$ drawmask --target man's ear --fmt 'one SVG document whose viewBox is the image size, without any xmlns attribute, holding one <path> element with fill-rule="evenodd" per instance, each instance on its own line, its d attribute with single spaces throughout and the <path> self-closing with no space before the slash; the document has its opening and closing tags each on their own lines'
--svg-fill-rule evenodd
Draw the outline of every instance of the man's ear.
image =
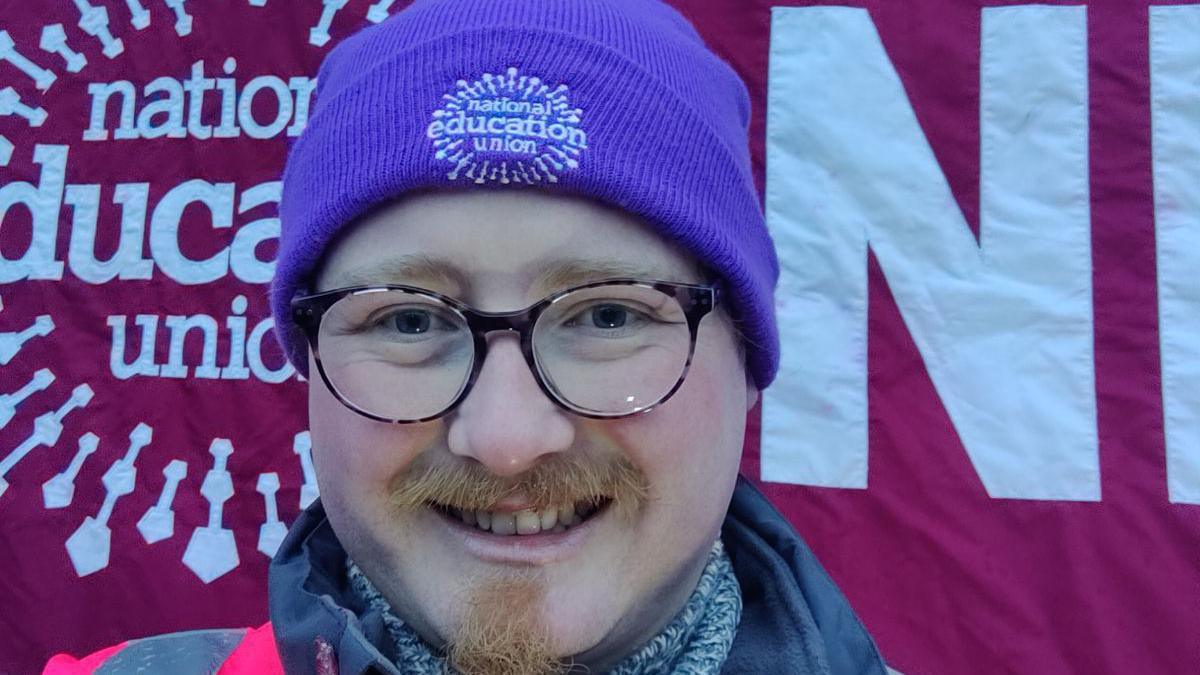
<svg viewBox="0 0 1200 675">
<path fill-rule="evenodd" d="M 757 403 L 759 399 L 760 393 L 748 369 L 745 372 L 747 395 L 747 411 L 753 408 Z"/>
</svg>

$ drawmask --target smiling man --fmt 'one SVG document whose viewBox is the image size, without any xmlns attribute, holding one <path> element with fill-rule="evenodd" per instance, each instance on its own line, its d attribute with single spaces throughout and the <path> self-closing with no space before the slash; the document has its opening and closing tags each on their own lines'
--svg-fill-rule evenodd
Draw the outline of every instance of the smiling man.
<svg viewBox="0 0 1200 675">
<path fill-rule="evenodd" d="M 419 0 L 389 19 L 342 42 L 325 60 L 309 125 L 291 150 L 283 181 L 281 248 L 272 298 L 280 340 L 292 361 L 309 379 L 309 419 L 321 499 L 300 516 L 270 567 L 270 624 L 245 634 L 205 633 L 193 649 L 228 672 L 351 673 L 884 673 L 882 659 L 851 608 L 785 519 L 739 473 L 747 413 L 776 373 L 779 349 L 772 298 L 779 269 L 755 191 L 747 145 L 749 102 L 744 85 L 675 10 L 654 0 Z M 177 637 L 132 642 L 149 663 Z"/>
<path fill-rule="evenodd" d="M 712 639 L 712 649 L 684 657 L 714 673 L 733 643 L 741 594 L 718 536 L 737 477 L 746 413 L 758 397 L 739 354 L 739 338 L 721 305 L 720 287 L 686 255 L 631 215 L 585 198 L 518 189 L 419 193 L 375 210 L 327 250 L 311 294 L 292 304 L 310 338 L 310 417 L 315 461 L 327 523 L 312 530 L 336 533 L 351 561 L 351 586 L 391 618 L 392 643 L 444 645 L 458 668 L 490 673 L 496 658 L 514 664 L 510 672 L 541 672 L 564 657 L 603 673 L 644 650 L 678 616 L 692 596 L 696 598 L 675 639 Z M 304 574 L 278 573 L 313 560 L 303 549 L 288 549 L 278 558 L 272 593 L 280 612 L 304 592 Z M 650 656 L 647 652 L 617 670 L 627 672 Z M 293 644 L 312 642 L 307 630 Z"/>
</svg>

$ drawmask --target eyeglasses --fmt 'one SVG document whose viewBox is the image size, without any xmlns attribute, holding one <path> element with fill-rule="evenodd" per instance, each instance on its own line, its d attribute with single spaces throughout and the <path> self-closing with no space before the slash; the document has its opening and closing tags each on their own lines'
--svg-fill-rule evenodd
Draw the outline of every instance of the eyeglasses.
<svg viewBox="0 0 1200 675">
<path fill-rule="evenodd" d="M 392 423 L 412 423 L 433 420 L 447 413 L 466 398 L 478 376 L 487 353 L 487 333 L 505 330 L 519 333 L 522 352 L 542 391 L 562 409 L 588 418 L 613 419 L 646 412 L 669 399 L 682 384 L 690 365 L 700 321 L 714 309 L 721 296 L 717 283 L 691 284 L 631 279 L 609 279 L 561 290 L 522 310 L 511 312 L 481 312 L 452 298 L 425 289 L 402 285 L 357 286 L 298 297 L 290 303 L 295 322 L 304 330 L 323 382 L 345 406 L 367 418 Z"/>
</svg>

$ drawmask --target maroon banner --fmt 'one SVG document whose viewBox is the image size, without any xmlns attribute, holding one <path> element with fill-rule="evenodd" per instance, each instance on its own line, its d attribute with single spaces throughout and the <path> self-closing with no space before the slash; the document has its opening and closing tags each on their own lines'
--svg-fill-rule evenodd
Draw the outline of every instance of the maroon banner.
<svg viewBox="0 0 1200 675">
<path fill-rule="evenodd" d="M 751 153 L 783 265 L 784 371 L 751 420 L 743 469 L 791 519 L 846 594 L 892 666 L 904 672 L 1193 673 L 1200 665 L 1200 445 L 1187 402 L 1200 338 L 1184 329 L 1189 315 L 1200 316 L 1200 290 L 1164 263 L 1189 256 L 1200 214 L 1188 185 L 1200 184 L 1200 156 L 1188 142 L 1200 135 L 1200 4 L 1156 8 L 1144 2 L 1032 5 L 926 0 L 852 2 L 850 7 L 738 0 L 673 1 L 745 80 L 752 96 Z M 372 0 L 79 1 L 51 3 L 0 2 L 0 673 L 36 672 L 53 653 L 84 654 L 127 639 L 183 629 L 257 625 L 266 620 L 266 568 L 284 530 L 318 493 L 308 454 L 304 387 L 274 342 L 266 291 L 277 249 L 279 178 L 288 145 L 305 126 L 321 58 L 340 40 L 408 3 Z M 847 259 L 862 277 L 864 319 L 844 341 L 799 290 L 806 283 L 841 312 L 859 301 L 843 287 L 805 277 L 815 261 Z M 785 367 L 828 359 L 845 348 L 850 379 L 822 387 L 829 398 L 809 405 L 804 370 Z M 1006 254 L 1061 253 L 1062 265 L 1004 264 Z M 846 244 L 809 245 L 808 232 L 847 232 Z M 1034 247 L 1018 225 L 1064 238 Z M 1021 371 L 1014 358 L 1047 353 L 1044 368 Z M 1074 328 L 1061 334 L 1040 327 L 1047 316 Z M 1037 443 L 1015 440 L 1049 420 Z M 1063 167 L 1027 184 L 1020 179 L 1050 165 Z"/>
</svg>

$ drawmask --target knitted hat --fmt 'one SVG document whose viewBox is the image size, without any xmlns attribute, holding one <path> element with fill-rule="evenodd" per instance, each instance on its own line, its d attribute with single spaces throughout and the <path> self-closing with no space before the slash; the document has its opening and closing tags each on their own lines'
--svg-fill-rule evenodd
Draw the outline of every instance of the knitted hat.
<svg viewBox="0 0 1200 675">
<path fill-rule="evenodd" d="M 289 302 L 307 283 L 334 236 L 372 208 L 411 191 L 426 189 L 534 189 L 588 196 L 634 214 L 723 278 L 730 311 L 745 339 L 748 368 L 760 390 L 772 381 L 778 366 L 779 343 L 772 299 L 779 266 L 759 205 L 748 153 L 749 99 L 744 85 L 731 68 L 707 49 L 697 32 L 679 13 L 656 0 L 419 0 L 386 20 L 346 39 L 329 53 L 318 72 L 318 88 L 307 126 L 290 150 L 282 185 L 280 248 L 271 296 L 277 336 L 295 368 L 307 375 L 307 343 L 290 315 Z"/>
</svg>

